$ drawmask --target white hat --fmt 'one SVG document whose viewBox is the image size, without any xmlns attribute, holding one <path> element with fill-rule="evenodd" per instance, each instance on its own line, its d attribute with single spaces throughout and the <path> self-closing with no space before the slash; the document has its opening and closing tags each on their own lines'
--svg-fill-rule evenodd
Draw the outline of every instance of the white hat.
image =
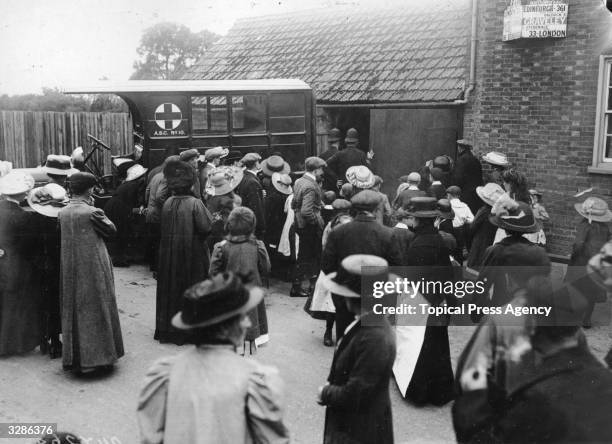
<svg viewBox="0 0 612 444">
<path fill-rule="evenodd" d="M 481 157 L 484 161 L 493 165 L 502 166 L 509 166 L 510 164 L 508 160 L 506 155 L 502 153 L 493 151 L 485 154 Z"/>
<path fill-rule="evenodd" d="M 9 173 L 12 169 L 12 163 L 7 161 L 0 161 L 0 177 L 1 177 Z"/>
<path fill-rule="evenodd" d="M 0 194 L 5 195 L 15 195 L 23 193 L 26 193 L 32 189 L 35 183 L 34 179 L 30 174 L 16 170 L 11 170 L 9 173 L 0 178 Z"/>
<path fill-rule="evenodd" d="M 130 181 L 137 179 L 144 175 L 147 171 L 147 168 L 145 168 L 141 165 L 139 164 L 135 164 L 128 169 L 125 181 L 127 182 Z"/>
<path fill-rule="evenodd" d="M 69 200 L 65 189 L 59 185 L 54 183 L 50 183 L 42 187 L 34 188 L 29 194 L 27 198 L 28 203 L 36 212 L 45 216 L 57 218 L 60 210 L 67 204 Z"/>
</svg>

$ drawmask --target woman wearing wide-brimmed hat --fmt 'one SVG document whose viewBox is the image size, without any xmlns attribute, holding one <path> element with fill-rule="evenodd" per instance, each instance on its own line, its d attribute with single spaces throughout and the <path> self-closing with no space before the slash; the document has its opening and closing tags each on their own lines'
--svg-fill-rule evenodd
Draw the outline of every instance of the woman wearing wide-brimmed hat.
<svg viewBox="0 0 612 444">
<path fill-rule="evenodd" d="M 506 155 L 502 153 L 493 151 L 494 152 L 489 152 L 482 156 L 482 161 L 489 165 L 491 169 L 491 173 L 484 173 L 484 183 L 496 183 L 503 187 L 503 182 L 502 175 L 505 170 L 511 166 L 510 162 L 508 160 Z"/>
<path fill-rule="evenodd" d="M 501 268 L 504 264 L 499 261 L 508 247 L 517 244 L 523 244 L 528 248 L 541 249 L 523 236 L 526 233 L 534 233 L 539 230 L 539 226 L 533 215 L 530 205 L 524 202 L 514 200 L 504 194 L 493 205 L 489 219 L 494 226 L 504 230 L 507 236 L 497 243 L 487 248 L 479 275 L 477 280 L 485 282 L 485 290 L 479 297 L 474 299 L 474 303 L 483 306 L 501 306 L 508 303 L 511 297 L 507 290 L 507 273 Z M 471 319 L 475 322 L 479 321 L 482 315 L 474 314 Z M 490 299 L 488 297 L 491 286 L 493 287 L 493 293 Z"/>
<path fill-rule="evenodd" d="M 453 375 L 451 366 L 447 324 L 439 317 L 433 325 L 429 325 L 424 329 L 415 329 L 409 341 L 403 341 L 398 336 L 398 356 L 411 357 L 398 362 L 394 367 L 394 373 L 403 396 L 417 405 L 444 405 L 454 398 Z M 453 280 L 453 270 L 450 260 L 450 253 L 443 238 L 434 226 L 434 222 L 440 215 L 438 201 L 432 197 L 413 197 L 406 212 L 408 216 L 407 223 L 415 236 L 405 253 L 403 266 L 410 267 L 408 279 L 415 281 L 438 281 L 445 282 Z M 431 306 L 438 306 L 445 300 L 446 295 L 436 290 L 421 293 Z M 446 303 L 454 303 L 449 299 Z"/>
<path fill-rule="evenodd" d="M 183 332 L 174 328 L 171 323 L 172 318 L 180 309 L 180 295 L 190 286 L 207 278 L 209 274 L 210 254 L 205 241 L 211 230 L 212 218 L 202 200 L 192 195 L 192 188 L 196 180 L 196 172 L 192 165 L 182 161 L 169 161 L 164 169 L 168 187 L 172 195 L 164 204 L 161 215 L 161 238 L 159 254 L 156 305 L 156 328 L 154 338 L 162 342 L 171 342 L 181 345 L 186 340 Z"/>
<path fill-rule="evenodd" d="M 62 346 L 59 337 L 61 330 L 60 299 L 60 270 L 61 254 L 60 249 L 61 243 L 60 228 L 58 222 L 59 211 L 67 205 L 69 201 L 66 189 L 56 183 L 52 182 L 44 186 L 33 189 L 29 194 L 27 200 L 30 207 L 36 212 L 42 240 L 41 246 L 44 251 L 41 266 L 41 275 L 43 286 L 43 322 L 44 336 L 42 352 L 48 351 L 52 359 L 60 357 Z"/>
<path fill-rule="evenodd" d="M 226 233 L 225 226 L 228 216 L 233 209 L 241 204 L 241 198 L 233 192 L 242 179 L 243 172 L 239 167 L 222 166 L 216 168 L 209 173 L 206 185 L 206 206 L 210 213 L 212 218 L 212 223 L 211 232 L 207 238 L 207 245 L 211 252 L 215 244 L 223 240 Z"/>
<path fill-rule="evenodd" d="M 196 346 L 178 355 L 160 359 L 148 371 L 139 397 L 137 411 L 141 442 L 146 443 L 234 444 L 271 443 L 285 444 L 289 442 L 289 433 L 283 422 L 283 383 L 275 368 L 262 365 L 253 359 L 246 359 L 235 353 L 242 345 L 250 322 L 247 313 L 263 301 L 263 290 L 257 287 L 247 288 L 234 273 L 223 273 L 189 287 L 182 296 L 182 310 L 171 319 L 174 327 L 188 335 Z"/>
<path fill-rule="evenodd" d="M 348 255 L 341 262 L 338 270 L 327 275 L 325 281 L 325 286 L 338 297 L 355 319 L 348 327 L 335 352 L 329 376 L 325 385 L 319 388 L 318 403 L 326 407 L 324 437 L 324 443 L 366 443 L 389 444 L 394 443 L 392 414 L 389 393 L 389 383 L 396 354 L 396 345 L 393 331 L 386 317 L 362 309 L 362 280 L 364 276 L 382 282 L 394 279 L 389 273 L 387 260 L 377 256 L 362 254 Z"/>
<path fill-rule="evenodd" d="M 292 180 L 289 174 L 285 173 L 274 172 L 270 178 L 271 185 L 267 193 L 265 204 L 266 230 L 264 241 L 272 263 L 272 269 L 275 276 L 286 280 L 290 280 L 291 270 L 293 262 L 290 258 L 291 255 L 286 256 L 279 252 L 279 247 L 283 231 L 287 218 L 287 214 L 284 210 L 288 197 L 293 194 L 292 184 Z"/>
<path fill-rule="evenodd" d="M 503 187 L 496 183 L 487 183 L 486 185 L 476 188 L 476 193 L 484 203 L 475 214 L 473 222 L 469 226 L 468 235 L 471 239 L 471 244 L 467 259 L 467 267 L 471 268 L 475 270 L 479 270 L 487 248 L 494 243 L 495 235 L 498 228 L 490 222 L 489 218 L 492 207 L 499 198 L 505 194 Z"/>
<path fill-rule="evenodd" d="M 126 178 L 117 188 L 104 207 L 104 211 L 113 222 L 117 229 L 117 235 L 112 244 L 110 249 L 113 260 L 113 264 L 118 267 L 126 267 L 130 265 L 131 258 L 127 256 L 130 248 L 135 248 L 135 242 L 136 238 L 133 226 L 136 222 L 134 211 L 145 207 L 145 201 L 146 177 L 147 169 L 139 164 L 135 163 L 126 170 Z"/>
<path fill-rule="evenodd" d="M 124 354 L 124 350 L 115 292 L 113 269 L 104 240 L 117 232 L 113 224 L 107 217 L 102 210 L 93 206 L 92 192 L 97 182 L 94 174 L 78 172 L 72 175 L 70 180 L 71 198 L 67 206 L 60 211 L 58 216 L 61 229 L 61 303 L 63 348 L 62 353 L 62 362 L 65 370 L 80 371 L 96 369 L 108 369 Z"/>
<path fill-rule="evenodd" d="M 41 295 L 42 291 L 40 278 L 33 264 L 37 256 L 42 253 L 36 218 L 33 213 L 25 211 L 20 205 L 34 185 L 34 179 L 28 174 L 18 171 L 12 171 L 0 178 L 0 260 L 0 356 L 19 354 L 29 352 L 39 345 L 42 337 L 41 326 Z"/>
<path fill-rule="evenodd" d="M 588 302 L 588 309 L 585 315 L 584 326 L 590 327 L 592 313 L 596 302 L 604 302 L 607 294 L 600 288 L 587 276 L 586 266 L 591 257 L 595 255 L 610 238 L 608 223 L 612 221 L 612 213 L 609 209 L 607 202 L 598 197 L 592 196 L 582 202 L 573 204 L 581 219 L 578 225 L 570 259 L 565 277 L 565 281 L 571 284 L 582 293 Z"/>
</svg>

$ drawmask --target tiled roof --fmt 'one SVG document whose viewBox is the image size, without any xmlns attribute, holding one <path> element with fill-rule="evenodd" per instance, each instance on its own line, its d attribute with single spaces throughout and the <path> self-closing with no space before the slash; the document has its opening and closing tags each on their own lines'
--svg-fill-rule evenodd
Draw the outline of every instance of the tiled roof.
<svg viewBox="0 0 612 444">
<path fill-rule="evenodd" d="M 445 102 L 462 98 L 469 64 L 469 43 L 471 24 L 469 1 L 428 0 L 415 3 L 408 0 L 396 6 L 377 9 L 358 7 L 335 9 L 324 9 L 245 19 L 238 21 L 229 32 L 186 73 L 184 79 L 231 79 L 298 78 L 313 86 L 319 103 Z"/>
</svg>

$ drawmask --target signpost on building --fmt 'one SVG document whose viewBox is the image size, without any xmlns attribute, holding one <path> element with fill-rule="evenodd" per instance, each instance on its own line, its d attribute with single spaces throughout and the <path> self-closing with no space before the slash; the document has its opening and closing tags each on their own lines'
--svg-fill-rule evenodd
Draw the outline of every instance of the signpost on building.
<svg viewBox="0 0 612 444">
<path fill-rule="evenodd" d="M 567 24 L 568 6 L 567 2 L 559 0 L 513 0 L 504 12 L 503 41 L 510 41 L 520 39 L 565 38 L 567 30 Z"/>
</svg>

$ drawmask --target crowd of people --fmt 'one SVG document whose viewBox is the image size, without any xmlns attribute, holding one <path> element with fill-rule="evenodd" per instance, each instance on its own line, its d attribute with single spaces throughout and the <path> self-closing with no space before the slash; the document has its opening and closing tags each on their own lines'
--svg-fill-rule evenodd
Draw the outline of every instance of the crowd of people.
<svg viewBox="0 0 612 444">
<path fill-rule="evenodd" d="M 595 303 L 605 301 L 612 286 L 612 244 L 608 227 L 612 214 L 604 200 L 593 195 L 575 205 L 581 219 L 564 283 L 553 281 L 543 225 L 549 218 L 540 194 L 501 152 L 488 152 L 479 159 L 468 140 L 457 140 L 457 159 L 441 155 L 401 177 L 392 197 L 380 191 L 384 181 L 372 171 L 373 153 L 360 148 L 358 131 L 349 128 L 344 139 L 337 128 L 329 132 L 329 147 L 318 156 L 305 158 L 303 175 L 295 175 L 281 154 L 235 153 L 221 147 L 183 150 L 149 171 L 139 163 L 139 156 L 114 160 L 121 183 L 103 210 L 94 206 L 92 196 L 97 183 L 94 175 L 74 169 L 69 156 L 49 155 L 44 167 L 50 183 L 35 189 L 31 176 L 0 165 L 0 356 L 24 353 L 38 347 L 53 358 L 62 357 L 64 369 L 81 372 L 109 370 L 124 353 L 114 287 L 113 266 L 129 266 L 128 247 L 133 239 L 131 225 L 138 215 L 146 219 L 146 258 L 157 281 L 155 339 L 162 343 L 195 344 L 182 354 L 156 362 L 148 372 L 137 407 L 142 443 L 212 443 L 289 442 L 289 432 L 283 421 L 282 382 L 277 370 L 240 356 L 270 341 L 264 293 L 270 275 L 291 282 L 288 297 L 304 298 L 304 309 L 311 317 L 325 321 L 324 346 L 336 346 L 329 376 L 317 393 L 318 404 L 326 407 L 324 443 L 394 443 L 389 384 L 394 377 L 403 397 L 415 406 L 453 404 L 452 417 L 459 442 L 612 441 L 612 425 L 607 419 L 607 408 L 612 407 L 612 374 L 590 351 L 582 327 L 589 328 Z M 472 314 L 475 331 L 452 371 L 448 330 L 451 317 L 429 316 L 422 325 L 405 325 L 399 317 L 370 322 L 375 316 L 362 301 L 365 280 L 376 269 L 376 279 L 390 279 L 390 267 L 400 266 L 412 280 L 453 282 L 467 275 L 486 283 L 486 290 L 471 301 L 479 307 L 552 306 L 552 317 L 526 316 L 511 324 L 501 315 Z M 434 289 L 411 295 L 412 303 L 437 307 L 458 305 L 458 297 Z M 115 245 L 112 261 L 105 244 L 113 238 Z M 612 366 L 612 352 L 605 361 Z"/>
</svg>

